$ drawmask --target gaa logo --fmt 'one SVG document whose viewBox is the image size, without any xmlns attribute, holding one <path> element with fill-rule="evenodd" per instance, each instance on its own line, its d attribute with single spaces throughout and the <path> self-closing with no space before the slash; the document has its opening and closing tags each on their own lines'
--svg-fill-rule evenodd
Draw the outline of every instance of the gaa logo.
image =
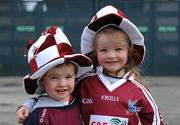
<svg viewBox="0 0 180 125">
<path fill-rule="evenodd" d="M 92 104 L 93 102 L 91 98 L 84 98 L 83 100 L 82 98 L 82 103 L 85 104 Z"/>
</svg>

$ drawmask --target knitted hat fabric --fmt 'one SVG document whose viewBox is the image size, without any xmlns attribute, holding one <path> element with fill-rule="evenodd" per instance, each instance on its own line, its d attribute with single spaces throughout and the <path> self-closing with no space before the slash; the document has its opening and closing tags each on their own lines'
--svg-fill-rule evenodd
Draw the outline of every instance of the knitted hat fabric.
<svg viewBox="0 0 180 125">
<path fill-rule="evenodd" d="M 75 54 L 71 45 L 68 39 L 61 29 L 55 26 L 54 26 L 52 27 L 51 27 L 46 31 L 42 33 L 42 34 L 37 41 L 33 43 L 29 49 L 28 54 L 28 63 L 32 71 L 32 72 L 24 77 L 24 87 L 27 93 L 30 94 L 34 94 L 34 93 L 38 94 L 42 94 L 42 92 L 36 92 L 37 88 L 39 87 L 37 83 L 38 79 L 42 77 L 46 72 L 57 65 L 62 64 L 66 62 L 70 62 L 71 61 L 75 63 L 78 69 L 78 71 L 76 77 L 78 77 L 87 72 L 91 70 L 93 66 L 91 60 L 86 56 L 82 54 Z"/>
<path fill-rule="evenodd" d="M 135 66 L 136 65 L 140 64 L 143 60 L 145 55 L 145 51 L 144 38 L 140 31 L 138 29 L 120 10 L 110 5 L 108 5 L 98 11 L 95 15 L 91 20 L 89 24 L 85 27 L 81 36 L 81 53 L 84 54 L 89 54 L 93 52 L 93 41 L 97 32 L 102 29 L 111 25 L 115 26 L 121 29 L 127 34 L 130 39 L 134 49 L 132 50 L 136 53 L 136 57 L 134 57 L 135 62 Z"/>
</svg>

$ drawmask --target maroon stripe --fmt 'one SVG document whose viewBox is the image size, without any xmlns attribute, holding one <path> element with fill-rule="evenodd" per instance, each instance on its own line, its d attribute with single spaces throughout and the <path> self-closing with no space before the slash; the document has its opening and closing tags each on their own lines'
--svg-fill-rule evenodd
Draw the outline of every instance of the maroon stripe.
<svg viewBox="0 0 180 125">
<path fill-rule="evenodd" d="M 53 35 L 48 35 L 44 42 L 43 43 L 38 50 L 38 53 L 42 51 L 51 46 L 56 45 L 56 43 L 55 39 Z"/>
<path fill-rule="evenodd" d="M 69 44 L 65 43 L 61 43 L 57 45 L 58 50 L 60 57 L 64 57 L 64 55 L 70 55 L 74 54 L 74 52 L 72 48 Z"/>
<path fill-rule="evenodd" d="M 33 59 L 35 58 L 31 59 L 30 63 L 29 63 L 32 71 L 33 73 L 37 71 L 38 69 L 37 64 L 35 59 Z"/>
</svg>

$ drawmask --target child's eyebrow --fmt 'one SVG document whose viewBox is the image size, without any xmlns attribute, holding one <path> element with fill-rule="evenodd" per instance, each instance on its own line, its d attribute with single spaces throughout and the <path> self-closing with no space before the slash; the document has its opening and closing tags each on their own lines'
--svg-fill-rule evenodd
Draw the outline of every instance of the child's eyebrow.
<svg viewBox="0 0 180 125">
<path fill-rule="evenodd" d="M 65 74 L 68 75 L 75 75 L 75 73 L 67 73 L 69 74 Z"/>
</svg>

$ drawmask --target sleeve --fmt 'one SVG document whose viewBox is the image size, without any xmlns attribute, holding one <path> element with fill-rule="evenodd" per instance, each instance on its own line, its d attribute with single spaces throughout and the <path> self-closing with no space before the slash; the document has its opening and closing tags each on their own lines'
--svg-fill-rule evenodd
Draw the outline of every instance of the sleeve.
<svg viewBox="0 0 180 125">
<path fill-rule="evenodd" d="M 37 98 L 30 98 L 30 99 L 26 101 L 26 102 L 22 105 L 27 107 L 31 110 L 32 110 L 37 101 Z"/>
<path fill-rule="evenodd" d="M 38 123 L 38 119 L 39 109 L 35 110 L 30 114 L 30 115 L 27 120 L 22 124 L 24 125 L 40 125 Z"/>
<path fill-rule="evenodd" d="M 151 94 L 150 93 L 145 87 L 141 86 L 141 92 L 138 94 L 141 98 L 138 105 L 140 105 L 138 106 L 142 108 L 141 109 L 138 114 L 140 120 L 143 125 L 164 125 L 161 114 L 158 108 L 158 107 L 155 102 Z"/>
</svg>

